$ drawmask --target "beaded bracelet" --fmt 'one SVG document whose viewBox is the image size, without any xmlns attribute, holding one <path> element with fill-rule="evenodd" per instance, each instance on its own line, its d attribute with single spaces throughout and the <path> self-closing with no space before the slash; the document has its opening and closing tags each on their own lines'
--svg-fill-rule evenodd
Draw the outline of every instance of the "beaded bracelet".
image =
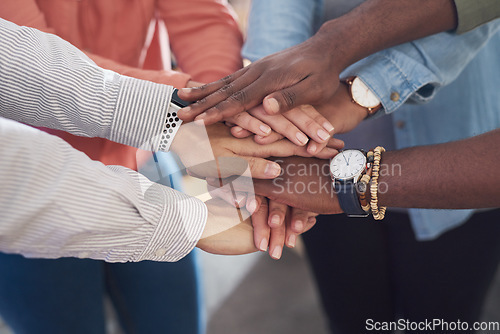
<svg viewBox="0 0 500 334">
<path fill-rule="evenodd" d="M 379 146 L 374 149 L 374 158 L 370 183 L 370 194 L 371 196 L 370 201 L 370 205 L 373 217 L 376 220 L 381 220 L 385 217 L 386 207 L 378 207 L 378 180 L 381 162 L 381 155 L 385 151 L 384 147 Z"/>
<path fill-rule="evenodd" d="M 358 183 L 358 187 L 357 187 L 360 204 L 362 208 L 367 214 L 370 213 L 370 204 L 366 196 L 367 191 L 369 191 L 372 168 L 374 157 L 373 149 L 367 152 L 367 168 L 365 174 L 363 174 Z"/>
</svg>

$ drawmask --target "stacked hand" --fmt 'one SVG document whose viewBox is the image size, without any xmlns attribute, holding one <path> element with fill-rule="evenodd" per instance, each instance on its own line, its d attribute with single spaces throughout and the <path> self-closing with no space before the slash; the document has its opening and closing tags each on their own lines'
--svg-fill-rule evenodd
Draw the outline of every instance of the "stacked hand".
<svg viewBox="0 0 500 334">
<path fill-rule="evenodd" d="M 201 143 L 199 125 L 187 124 L 194 128 L 190 131 L 180 131 L 175 140 L 181 145 L 173 145 L 173 150 L 179 153 L 191 174 L 204 178 L 208 177 L 213 196 L 222 198 L 237 207 L 245 207 L 251 213 L 255 247 L 263 251 L 268 249 L 271 256 L 276 259 L 280 258 L 283 246 L 295 247 L 297 235 L 306 231 L 314 225 L 316 213 L 341 213 L 337 199 L 331 188 L 332 183 L 328 173 L 328 160 L 311 159 L 312 155 L 322 159 L 328 159 L 334 156 L 343 145 L 341 141 L 331 138 L 325 142 L 318 143 L 318 131 L 325 129 L 318 125 L 335 124 L 337 132 L 348 132 L 366 117 L 366 110 L 351 102 L 346 86 L 342 83 L 340 87 L 332 96 L 327 104 L 314 108 L 310 106 L 302 106 L 278 115 L 268 115 L 262 106 L 255 107 L 244 116 L 232 117 L 227 121 L 237 125 L 230 129 L 219 123 L 206 127 L 205 149 L 193 151 L 193 143 Z M 306 148 L 303 142 L 297 143 L 301 129 L 311 137 L 316 130 L 316 136 Z M 295 173 L 296 166 L 318 166 L 321 173 Z M 237 180 L 231 179 L 231 187 L 220 183 L 219 178 L 226 178 L 233 175 L 246 176 Z M 255 127 L 261 127 L 264 122 L 274 130 L 265 135 L 257 131 Z M 272 156 L 277 157 L 301 156 L 310 158 L 287 158 L 276 161 L 264 160 Z M 254 178 L 254 183 L 241 180 L 251 180 L 250 176 Z M 253 141 L 249 136 L 257 132 Z M 294 183 L 304 188 L 293 187 Z M 299 128 L 292 121 L 299 122 Z M 188 130 L 185 124 L 181 129 Z M 241 139 L 232 138 L 231 134 Z"/>
</svg>

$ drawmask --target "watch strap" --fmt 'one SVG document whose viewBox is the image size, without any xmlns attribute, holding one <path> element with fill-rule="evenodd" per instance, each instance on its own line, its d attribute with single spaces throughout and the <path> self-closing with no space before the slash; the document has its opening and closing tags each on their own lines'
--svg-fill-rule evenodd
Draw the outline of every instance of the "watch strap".
<svg viewBox="0 0 500 334">
<path fill-rule="evenodd" d="M 358 196 L 356 188 L 354 183 L 350 181 L 348 182 L 344 182 L 334 181 L 335 190 L 339 201 L 340 206 L 344 212 L 351 217 L 365 217 L 368 215 L 362 208 Z"/>
<path fill-rule="evenodd" d="M 179 98 L 177 94 L 178 90 L 174 88 L 168 108 L 168 110 L 163 128 L 161 135 L 159 147 L 160 151 L 168 152 L 170 148 L 172 142 L 176 134 L 182 123 L 177 114 L 180 109 L 192 103 Z"/>
</svg>

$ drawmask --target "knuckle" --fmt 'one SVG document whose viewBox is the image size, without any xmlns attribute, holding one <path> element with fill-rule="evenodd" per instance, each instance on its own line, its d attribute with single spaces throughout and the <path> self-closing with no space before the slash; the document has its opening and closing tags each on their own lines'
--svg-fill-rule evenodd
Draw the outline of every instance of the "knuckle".
<svg viewBox="0 0 500 334">
<path fill-rule="evenodd" d="M 231 74 L 226 76 L 220 80 L 225 86 L 229 85 L 233 80 L 233 76 Z"/>
<path fill-rule="evenodd" d="M 233 95 L 234 89 L 232 84 L 227 84 L 223 86 L 219 91 L 221 93 L 228 96 Z"/>
<path fill-rule="evenodd" d="M 206 97 L 205 97 L 201 99 L 196 102 L 196 104 L 202 107 L 208 104 L 208 101 Z"/>
<path fill-rule="evenodd" d="M 304 125 L 307 129 L 312 130 L 314 130 L 319 127 L 315 120 L 311 119 L 312 118 L 307 118 L 304 123 Z"/>
<path fill-rule="evenodd" d="M 248 100 L 248 96 L 246 92 L 241 90 L 231 95 L 231 100 L 239 104 L 244 104 Z"/>
<path fill-rule="evenodd" d="M 285 104 L 288 108 L 290 108 L 294 106 L 297 98 L 296 93 L 290 90 L 285 90 L 287 91 L 282 92 L 282 97 Z"/>
</svg>

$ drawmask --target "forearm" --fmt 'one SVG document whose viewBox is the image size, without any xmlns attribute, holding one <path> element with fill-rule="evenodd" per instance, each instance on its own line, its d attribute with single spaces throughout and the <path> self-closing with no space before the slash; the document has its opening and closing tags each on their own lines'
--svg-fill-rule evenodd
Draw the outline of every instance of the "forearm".
<svg viewBox="0 0 500 334">
<path fill-rule="evenodd" d="M 347 14 L 337 19 L 329 21 L 323 25 L 313 38 L 328 49 L 338 65 L 339 71 L 371 54 L 390 47 L 440 32 L 454 29 L 457 25 L 457 18 L 456 9 L 452 0 L 431 0 L 419 1 L 417 5 L 413 0 L 394 1 L 390 0 L 371 0 L 365 2 Z"/>
<path fill-rule="evenodd" d="M 191 251 L 202 234 L 207 217 L 206 206 L 200 201 L 150 181 L 138 173 L 120 166 L 107 166 L 91 160 L 84 154 L 75 150 L 61 139 L 13 121 L 0 118 L 0 156 L 0 204 L 2 215 L 0 221 L 0 250 L 4 252 L 19 253 L 26 256 L 52 258 L 72 256 L 106 260 L 112 262 L 151 260 L 160 261 L 177 261 Z"/>
<path fill-rule="evenodd" d="M 395 207 L 418 208 L 457 209 L 500 207 L 500 176 L 496 171 L 500 162 L 500 157 L 494 149 L 500 141 L 500 128 L 488 133 L 465 140 L 430 146 L 424 146 L 389 152 L 385 152 L 382 156 L 383 165 L 379 181 L 381 185 L 379 189 L 379 204 L 383 206 Z"/>
</svg>

